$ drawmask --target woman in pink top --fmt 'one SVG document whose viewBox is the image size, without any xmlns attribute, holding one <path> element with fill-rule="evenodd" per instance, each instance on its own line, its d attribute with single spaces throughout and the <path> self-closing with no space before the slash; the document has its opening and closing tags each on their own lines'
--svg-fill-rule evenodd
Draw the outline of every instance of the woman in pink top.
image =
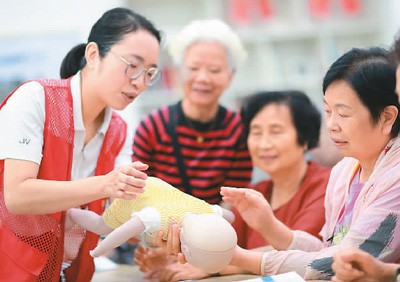
<svg viewBox="0 0 400 282">
<path fill-rule="evenodd" d="M 400 227 L 398 223 L 400 214 L 400 172 L 398 168 L 400 161 L 400 138 L 397 137 L 400 129 L 398 98 L 395 91 L 396 80 L 394 67 L 389 61 L 387 51 L 380 48 L 360 49 L 355 48 L 343 55 L 330 67 L 323 81 L 325 120 L 332 140 L 345 157 L 332 170 L 327 189 L 325 200 L 325 216 L 326 222 L 320 233 L 323 241 L 303 231 L 294 231 L 281 224 L 275 224 L 271 208 L 263 196 L 255 190 L 222 188 L 221 193 L 225 201 L 235 206 L 243 217 L 251 227 L 263 234 L 274 224 L 275 238 L 279 242 L 281 251 L 276 250 L 263 253 L 246 250 L 238 247 L 231 264 L 264 276 L 293 271 L 297 272 L 306 279 L 329 279 L 333 276 L 332 265 L 334 251 L 352 246 L 368 252 L 386 262 L 397 262 L 400 258 Z M 183 255 L 179 253 L 179 231 L 177 227 L 172 227 L 168 242 L 158 242 L 173 253 L 178 254 L 179 261 L 184 261 Z"/>
<path fill-rule="evenodd" d="M 342 250 L 334 255 L 334 262 L 332 267 L 336 275 L 331 280 L 337 282 L 364 281 L 380 281 L 382 282 L 400 281 L 400 264 L 396 263 L 386 263 L 371 255 L 366 252 L 356 249 L 348 249 Z M 400 95 L 400 31 L 395 37 L 391 52 L 392 58 L 397 67 L 396 72 L 396 92 Z"/>
</svg>

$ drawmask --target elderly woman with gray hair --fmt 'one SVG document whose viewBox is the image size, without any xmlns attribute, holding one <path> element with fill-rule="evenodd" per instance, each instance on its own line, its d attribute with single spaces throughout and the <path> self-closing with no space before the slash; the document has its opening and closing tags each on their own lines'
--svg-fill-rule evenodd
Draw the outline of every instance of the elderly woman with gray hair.
<svg viewBox="0 0 400 282">
<path fill-rule="evenodd" d="M 220 98 L 230 85 L 238 66 L 246 58 L 246 53 L 238 36 L 232 31 L 230 27 L 220 20 L 196 20 L 187 25 L 170 44 L 169 50 L 179 75 L 179 87 L 183 93 L 182 99 L 175 104 L 161 107 L 143 118 L 135 132 L 133 150 L 133 160 L 138 160 L 149 165 L 148 175 L 158 177 L 185 192 L 213 204 L 221 204 L 220 186 L 240 187 L 248 187 L 251 179 L 252 165 L 245 141 L 241 138 L 243 130 L 240 115 L 232 110 L 224 107 L 220 103 Z M 139 247 L 136 251 L 136 261 L 144 271 L 149 270 L 146 266 L 155 260 L 156 252 Z"/>
</svg>

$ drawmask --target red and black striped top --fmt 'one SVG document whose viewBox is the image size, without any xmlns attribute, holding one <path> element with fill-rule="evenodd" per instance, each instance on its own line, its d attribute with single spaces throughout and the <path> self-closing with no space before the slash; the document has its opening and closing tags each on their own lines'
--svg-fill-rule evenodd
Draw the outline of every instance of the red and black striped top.
<svg viewBox="0 0 400 282">
<path fill-rule="evenodd" d="M 183 160 L 192 190 L 191 194 L 212 204 L 219 203 L 221 199 L 220 193 L 220 186 L 243 187 L 248 187 L 251 179 L 252 169 L 252 163 L 245 143 L 241 137 L 243 129 L 239 114 L 220 106 L 218 112 L 216 120 L 209 124 L 196 124 L 196 130 L 193 126 L 194 121 L 190 122 L 184 117 L 180 101 L 175 109 L 178 109 L 176 130 Z M 172 139 L 166 127 L 169 120 L 169 107 L 165 106 L 152 112 L 143 118 L 136 130 L 133 145 L 133 161 L 138 160 L 149 165 L 148 175 L 155 176 L 184 191 L 173 149 Z"/>
</svg>

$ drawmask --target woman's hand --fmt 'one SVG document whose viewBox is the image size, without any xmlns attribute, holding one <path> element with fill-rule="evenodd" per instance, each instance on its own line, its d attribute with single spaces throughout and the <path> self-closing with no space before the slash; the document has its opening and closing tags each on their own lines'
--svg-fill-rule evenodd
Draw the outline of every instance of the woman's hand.
<svg viewBox="0 0 400 282">
<path fill-rule="evenodd" d="M 116 198 L 120 198 L 128 200 L 134 199 L 138 196 L 136 195 L 144 192 L 143 188 L 145 187 L 146 183 L 147 174 L 143 172 L 143 171 L 148 169 L 148 165 L 137 161 L 132 163 L 119 166 L 104 176 L 103 187 L 107 196 L 112 199 Z"/>
<path fill-rule="evenodd" d="M 170 225 L 168 237 L 166 241 L 162 240 L 163 234 L 162 230 L 157 234 L 156 241 L 157 245 L 161 247 L 158 249 L 147 249 L 139 245 L 135 251 L 134 256 L 135 254 L 134 262 L 138 265 L 140 270 L 145 273 L 145 279 L 155 279 L 158 281 L 177 281 L 183 277 L 182 275 L 188 275 L 189 267 L 184 267 L 183 263 L 186 263 L 184 256 L 181 252 L 180 247 L 180 240 L 179 236 L 180 228 L 178 224 L 174 223 Z M 178 258 L 179 264 L 176 263 Z M 178 267 L 182 265 L 182 268 Z M 191 276 L 190 278 L 196 278 Z"/>
<path fill-rule="evenodd" d="M 223 200 L 235 207 L 242 217 L 250 227 L 259 232 L 263 234 L 265 229 L 271 226 L 275 223 L 275 218 L 272 210 L 269 204 L 263 195 L 257 191 L 252 189 L 246 188 L 241 188 L 221 187 L 221 195 L 223 196 Z"/>
<path fill-rule="evenodd" d="M 172 282 L 186 280 L 195 280 L 205 278 L 209 276 L 206 272 L 188 263 L 183 264 L 175 262 L 169 265 L 157 273 L 157 277 L 158 281 Z"/>
<path fill-rule="evenodd" d="M 335 275 L 332 279 L 332 281 L 339 282 L 366 282 L 379 281 L 383 282 L 388 281 L 393 281 L 394 274 L 398 265 L 385 263 L 380 261 L 368 253 L 355 248 L 350 248 L 334 254 L 334 261 L 332 265 Z"/>
<path fill-rule="evenodd" d="M 145 248 L 140 243 L 134 251 L 134 260 L 135 264 L 139 266 L 139 268 L 142 272 L 149 273 L 162 269 L 166 267 L 176 261 L 169 255 L 167 253 L 163 248 L 154 249 Z"/>
<path fill-rule="evenodd" d="M 157 245 L 162 248 L 169 254 L 176 256 L 178 262 L 182 263 L 182 264 L 187 262 L 185 258 L 183 253 L 181 251 L 180 232 L 180 228 L 178 224 L 176 223 L 172 223 L 169 229 L 169 234 L 168 232 L 167 241 L 163 240 L 163 232 L 161 231 L 157 234 L 156 241 Z"/>
</svg>

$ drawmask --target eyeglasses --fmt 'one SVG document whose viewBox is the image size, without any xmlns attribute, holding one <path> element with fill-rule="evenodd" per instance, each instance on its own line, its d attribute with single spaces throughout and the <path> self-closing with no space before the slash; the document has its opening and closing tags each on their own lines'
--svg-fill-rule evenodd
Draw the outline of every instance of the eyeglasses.
<svg viewBox="0 0 400 282">
<path fill-rule="evenodd" d="M 153 67 L 146 69 L 143 63 L 143 62 L 138 59 L 134 59 L 136 60 L 130 62 L 113 52 L 114 51 L 109 50 L 109 52 L 126 64 L 125 74 L 129 79 L 133 80 L 139 78 L 144 72 L 144 82 L 147 86 L 151 86 L 155 84 L 160 78 L 161 76 L 161 72 L 158 68 L 154 67 Z"/>
</svg>

